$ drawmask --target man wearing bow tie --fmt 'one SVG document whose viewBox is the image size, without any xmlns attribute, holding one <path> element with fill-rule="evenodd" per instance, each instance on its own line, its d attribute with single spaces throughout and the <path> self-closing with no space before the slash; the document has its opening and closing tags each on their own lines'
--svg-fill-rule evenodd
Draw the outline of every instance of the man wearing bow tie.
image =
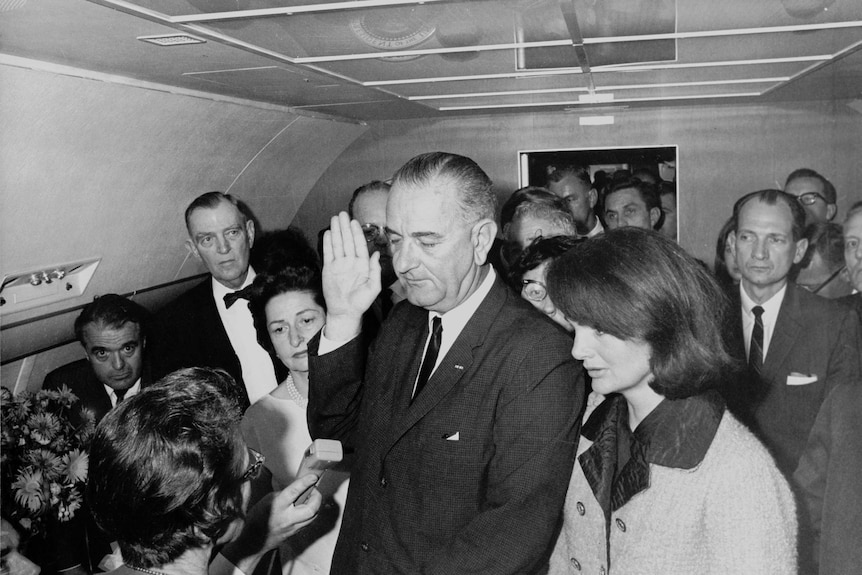
<svg viewBox="0 0 862 575">
<path fill-rule="evenodd" d="M 258 344 L 252 318 L 244 292 L 252 283 L 255 273 L 249 262 L 255 235 L 254 222 L 247 217 L 237 199 L 221 192 L 210 192 L 197 197 L 186 209 L 185 220 L 189 236 L 187 243 L 190 252 L 202 261 L 212 277 L 196 286 L 167 306 L 157 316 L 152 345 L 154 374 L 160 377 L 178 368 L 197 366 L 222 368 L 229 372 L 243 388 L 239 394 L 247 400 L 245 407 L 272 391 L 277 385 L 276 368 L 269 354 Z"/>
</svg>

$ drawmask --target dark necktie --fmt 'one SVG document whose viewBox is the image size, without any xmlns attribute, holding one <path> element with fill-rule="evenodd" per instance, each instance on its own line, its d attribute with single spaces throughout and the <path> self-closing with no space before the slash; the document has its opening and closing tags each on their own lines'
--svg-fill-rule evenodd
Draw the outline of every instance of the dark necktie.
<svg viewBox="0 0 862 575">
<path fill-rule="evenodd" d="M 436 363 L 442 340 L 442 319 L 438 316 L 433 318 L 432 323 L 432 330 L 431 337 L 427 346 L 419 374 L 416 384 L 415 392 L 413 396 L 414 400 L 418 396 L 428 381 Z"/>
<path fill-rule="evenodd" d="M 755 322 L 752 332 L 749 350 L 749 366 L 756 374 L 760 374 L 763 361 L 763 343 L 764 333 L 762 317 L 764 310 L 761 306 L 756 306 L 752 308 L 752 312 L 755 316 Z"/>
<path fill-rule="evenodd" d="M 116 405 L 119 405 L 123 400 L 128 390 L 114 390 L 114 391 L 116 398 Z"/>
<path fill-rule="evenodd" d="M 382 319 L 386 318 L 390 312 L 393 306 L 392 297 L 392 290 L 388 288 L 384 288 L 381 293 L 380 300 L 381 301 Z"/>
<path fill-rule="evenodd" d="M 239 299 L 244 299 L 249 300 L 251 296 L 251 284 L 245 288 L 231 293 L 226 294 L 223 299 L 225 303 L 226 308 L 228 309 Z"/>
</svg>

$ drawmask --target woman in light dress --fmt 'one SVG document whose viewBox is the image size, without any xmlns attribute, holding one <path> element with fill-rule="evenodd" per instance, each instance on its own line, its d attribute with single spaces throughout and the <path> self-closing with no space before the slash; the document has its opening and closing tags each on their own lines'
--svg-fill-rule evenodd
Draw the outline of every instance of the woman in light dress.
<svg viewBox="0 0 862 575">
<path fill-rule="evenodd" d="M 297 251 L 289 260 L 256 277 L 250 305 L 260 343 L 279 359 L 289 370 L 289 375 L 278 387 L 247 410 L 242 422 L 243 436 L 250 447 L 262 453 L 266 457 L 265 467 L 271 477 L 271 487 L 277 490 L 293 481 L 305 451 L 312 442 L 306 422 L 306 411 L 309 386 L 307 343 L 323 327 L 325 314 L 319 266 L 313 255 L 297 255 Z M 279 551 L 283 574 L 328 574 L 340 526 L 348 488 L 348 460 L 325 472 L 317 487 L 323 496 L 323 503 L 316 521 L 282 545 Z"/>
</svg>

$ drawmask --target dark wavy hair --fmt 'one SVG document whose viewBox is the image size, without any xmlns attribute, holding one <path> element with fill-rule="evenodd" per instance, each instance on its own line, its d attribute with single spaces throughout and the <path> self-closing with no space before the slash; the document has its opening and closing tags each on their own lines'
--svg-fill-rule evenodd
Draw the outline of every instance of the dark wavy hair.
<svg viewBox="0 0 862 575">
<path fill-rule="evenodd" d="M 709 271 L 675 242 L 655 232 L 631 227 L 625 227 L 608 231 L 585 242 L 554 260 L 547 274 L 548 291 L 555 304 L 568 319 L 625 340 L 642 340 L 651 347 L 650 366 L 654 379 L 650 384 L 652 389 L 668 399 L 685 398 L 722 385 L 722 379 L 737 367 L 726 351 L 722 336 L 722 328 L 729 312 L 729 301 Z"/>
<path fill-rule="evenodd" d="M 555 259 L 587 239 L 570 236 L 555 236 L 546 238 L 540 237 L 522 251 L 513 263 L 510 269 L 508 278 L 511 285 L 519 294 L 522 288 L 521 284 L 523 277 L 527 272 L 536 268 L 546 261 Z"/>
<path fill-rule="evenodd" d="M 229 391 L 237 386 L 225 371 L 205 368 L 188 368 L 174 372 L 111 410 L 98 426 L 90 448 L 89 473 L 86 497 L 97 523 L 118 542 L 127 564 L 146 568 L 170 563 L 189 549 L 210 544 L 226 533 L 231 523 L 244 515 L 242 489 L 246 447 L 239 429 L 240 407 Z"/>
<path fill-rule="evenodd" d="M 268 332 L 265 309 L 267 304 L 272 298 L 281 294 L 295 291 L 311 293 L 315 302 L 325 310 L 326 307 L 322 289 L 321 271 L 315 260 L 295 260 L 292 265 L 284 267 L 275 273 L 257 275 L 253 284 L 253 290 L 249 305 L 257 335 L 258 342 L 275 358 L 275 351 Z"/>
<path fill-rule="evenodd" d="M 143 339 L 146 335 L 149 321 L 149 312 L 141 306 L 125 297 L 115 294 L 105 294 L 97 297 L 83 308 L 81 313 L 74 322 L 74 331 L 77 340 L 83 344 L 83 329 L 90 324 L 96 324 L 117 329 L 130 322 L 138 325 L 140 329 L 140 334 Z"/>
</svg>

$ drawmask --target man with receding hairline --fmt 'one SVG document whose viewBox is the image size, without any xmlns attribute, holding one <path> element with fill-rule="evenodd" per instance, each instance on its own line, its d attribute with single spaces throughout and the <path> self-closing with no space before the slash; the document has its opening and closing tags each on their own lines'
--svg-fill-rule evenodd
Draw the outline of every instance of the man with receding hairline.
<svg viewBox="0 0 862 575">
<path fill-rule="evenodd" d="M 505 286 L 486 259 L 496 234 L 495 199 L 489 178 L 471 159 L 438 151 L 413 158 L 396 172 L 387 203 L 387 231 L 392 247 L 394 269 L 408 297 L 395 307 L 369 351 L 360 334 L 361 317 L 381 289 L 379 255 L 369 256 L 359 224 L 343 213 L 333 218 L 324 241 L 324 292 L 328 308 L 325 330 L 309 343 L 310 369 L 309 426 L 313 436 L 339 439 L 357 452 L 345 514 L 333 563 L 332 574 L 460 573 L 525 574 L 541 572 L 560 514 L 571 467 L 584 393 L 582 373 L 569 354 L 571 338 Z"/>
<path fill-rule="evenodd" d="M 728 391 L 728 405 L 752 426 L 772 452 L 780 469 L 789 476 L 795 468 L 820 406 L 827 394 L 839 383 L 860 381 L 860 359 L 862 353 L 857 322 L 844 306 L 812 294 L 794 284 L 788 277 L 792 264 L 802 261 L 808 242 L 803 236 L 805 216 L 802 207 L 793 196 L 779 190 L 763 190 L 743 196 L 734 207 L 735 233 L 729 237 L 734 255 L 742 276 L 730 350 L 749 365 L 748 378 L 735 389 Z"/>
<path fill-rule="evenodd" d="M 245 399 L 244 409 L 271 391 L 277 386 L 277 369 L 281 374 L 285 370 L 258 342 L 245 291 L 252 283 L 255 273 L 249 262 L 255 235 L 254 222 L 244 213 L 238 200 L 231 195 L 220 192 L 209 192 L 197 197 L 186 209 L 185 220 L 189 236 L 186 244 L 191 254 L 202 262 L 212 277 L 192 288 L 157 314 L 151 348 L 154 374 L 158 378 L 182 367 L 210 367 L 226 369 L 242 388 L 241 396 Z"/>
</svg>

